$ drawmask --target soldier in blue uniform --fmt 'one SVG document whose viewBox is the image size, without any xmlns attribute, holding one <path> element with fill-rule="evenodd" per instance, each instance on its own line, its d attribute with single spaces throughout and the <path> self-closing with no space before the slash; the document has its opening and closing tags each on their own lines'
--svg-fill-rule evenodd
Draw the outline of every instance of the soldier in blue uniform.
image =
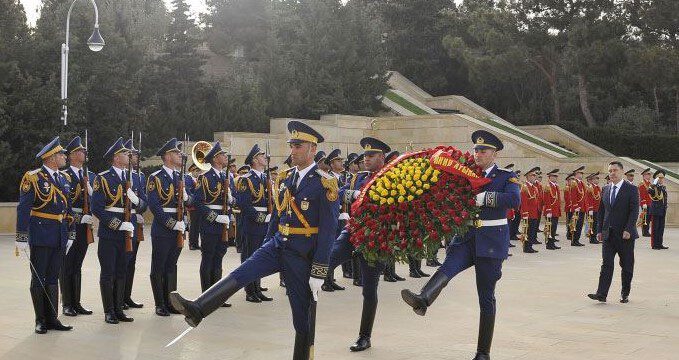
<svg viewBox="0 0 679 360">
<path fill-rule="evenodd" d="M 233 182 L 232 175 L 226 172 L 228 156 L 217 141 L 205 156 L 204 163 L 210 164 L 210 168 L 198 177 L 193 202 L 196 209 L 196 219 L 192 225 L 199 224 L 202 239 L 200 272 L 201 290 L 205 291 L 220 280 L 222 276 L 222 261 L 227 251 L 228 231 L 230 224 L 230 206 L 234 202 L 230 191 Z M 226 187 L 227 175 L 229 182 L 229 188 Z M 221 306 L 228 307 L 231 305 L 226 303 Z M 226 209 L 224 202 L 226 196 Z M 223 233 L 225 226 L 227 231 Z"/>
<path fill-rule="evenodd" d="M 350 346 L 350 351 L 362 351 L 371 347 L 371 335 L 378 303 L 377 290 L 380 275 L 384 268 L 384 264 L 380 263 L 369 264 L 360 254 L 355 254 L 359 261 L 361 281 L 363 288 L 363 304 L 359 336 L 355 343 Z M 364 151 L 364 155 L 367 171 L 359 172 L 351 183 L 343 187 L 340 191 L 340 197 L 344 205 L 350 208 L 352 203 L 359 195 L 362 187 L 385 165 L 385 155 L 391 151 L 389 146 L 380 140 L 370 137 L 361 139 L 360 144 Z M 354 247 L 350 242 L 350 234 L 347 229 L 343 229 L 339 237 L 335 241 L 330 256 L 329 272 L 354 255 Z"/>
<path fill-rule="evenodd" d="M 134 238 L 136 222 L 135 210 L 145 206 L 145 202 L 137 196 L 134 190 L 134 185 L 125 192 L 125 183 L 131 176 L 127 171 L 130 158 L 129 149 L 125 148 L 122 138 L 118 138 L 103 157 L 112 163 L 109 169 L 98 174 L 93 183 L 92 212 L 99 219 L 98 236 L 98 256 L 101 268 L 100 279 L 100 287 L 106 323 L 115 324 L 121 322 L 132 322 L 133 318 L 127 316 L 122 309 L 124 297 L 127 264 L 129 255 L 126 250 L 126 231 Z M 130 221 L 124 221 L 124 208 L 128 197 L 132 206 Z"/>
<path fill-rule="evenodd" d="M 69 166 L 62 171 L 69 182 L 70 191 L 69 198 L 74 218 L 74 225 L 76 236 L 72 247 L 64 257 L 59 280 L 61 286 L 63 314 L 67 316 L 86 315 L 91 315 L 92 311 L 84 308 L 81 303 L 82 266 L 88 247 L 87 231 L 92 231 L 92 215 L 83 213 L 84 196 L 92 196 L 92 183 L 96 175 L 89 171 L 85 175 L 83 167 L 86 157 L 86 149 L 83 145 L 80 137 L 76 135 L 66 147 L 66 151 Z"/>
<path fill-rule="evenodd" d="M 63 258 L 74 242 L 76 234 L 72 225 L 73 219 L 69 201 L 70 184 L 58 170 L 66 164 L 66 156 L 57 136 L 37 154 L 36 158 L 42 160 L 43 165 L 39 168 L 25 173 L 20 184 L 20 195 L 17 207 L 16 239 L 15 246 L 25 253 L 29 248 L 30 252 L 29 259 L 31 263 L 31 280 L 30 291 L 35 313 L 35 332 L 42 335 L 49 330 L 68 331 L 73 327 L 63 325 L 58 319 L 58 277 Z"/>
<path fill-rule="evenodd" d="M 177 206 L 180 195 L 187 206 L 192 204 L 192 199 L 186 190 L 190 186 L 185 179 L 180 179 L 180 172 L 176 170 L 181 167 L 183 155 L 181 151 L 182 143 L 174 137 L 158 150 L 157 155 L 161 157 L 163 164 L 161 169 L 151 174 L 147 181 L 146 188 L 148 199 L 148 206 L 154 216 L 151 232 L 152 244 L 152 256 L 150 277 L 155 306 L 155 313 L 159 316 L 167 316 L 171 313 L 179 313 L 169 305 L 168 297 L 170 292 L 176 290 L 177 278 L 177 262 L 182 249 L 178 243 L 178 235 L 187 231 L 187 225 L 185 221 L 178 221 Z M 183 193 L 179 194 L 180 181 L 184 181 L 185 188 Z"/>
<path fill-rule="evenodd" d="M 245 262 L 229 275 L 192 301 L 187 300 L 177 293 L 171 294 L 171 301 L 186 317 L 186 321 L 192 326 L 196 326 L 242 287 L 256 280 L 277 272 L 282 272 L 286 282 L 296 335 L 293 360 L 310 359 L 310 308 L 313 300 L 317 300 L 323 280 L 327 275 L 329 250 L 336 230 L 338 213 L 338 189 L 336 179 L 319 169 L 313 160 L 318 144 L 325 139 L 308 125 L 294 120 L 288 123 L 292 161 L 296 168 L 287 172 L 287 176 L 280 184 L 275 201 L 275 205 L 265 243 Z"/>
<path fill-rule="evenodd" d="M 187 208 L 189 215 L 190 222 L 189 235 L 189 250 L 199 250 L 200 248 L 199 242 L 200 230 L 200 224 L 201 222 L 198 217 L 199 216 L 197 210 L 194 205 Z M 202 171 L 194 164 L 189 165 L 188 172 L 191 177 L 195 188 L 197 184 L 197 178 L 201 175 Z"/>
<path fill-rule="evenodd" d="M 244 239 L 241 263 L 247 261 L 262 244 L 267 232 L 269 219 L 267 205 L 268 201 L 267 188 L 268 177 L 264 173 L 267 161 L 265 152 L 262 151 L 257 143 L 251 149 L 245 160 L 245 164 L 250 166 L 250 171 L 246 174 L 240 176 L 236 181 L 236 200 L 241 211 L 242 221 L 241 231 Z M 264 301 L 272 301 L 273 299 L 263 294 L 259 279 L 245 286 L 246 301 L 257 303 Z"/>
<path fill-rule="evenodd" d="M 128 253 L 128 263 L 126 273 L 126 277 L 123 304 L 123 309 L 136 308 L 142 308 L 143 304 L 134 302 L 131 297 L 136 267 L 136 263 L 137 255 L 140 243 L 143 239 L 143 229 L 144 219 L 143 214 L 147 209 L 146 180 L 146 176 L 140 169 L 136 167 L 139 161 L 140 151 L 133 147 L 133 143 L 132 139 L 128 139 L 124 145 L 131 152 L 132 170 L 131 178 L 132 180 L 132 189 L 135 195 L 141 199 L 140 206 L 136 206 L 136 223 L 134 235 L 132 243 L 133 245 L 133 251 Z"/>
<path fill-rule="evenodd" d="M 664 232 L 665 228 L 665 219 L 667 210 L 668 196 L 666 188 L 664 184 L 664 179 L 666 175 L 664 170 L 660 169 L 655 171 L 653 176 L 654 180 L 652 184 L 648 186 L 648 193 L 652 201 L 648 211 L 651 218 L 651 249 L 660 250 L 668 249 L 668 247 L 663 245 Z"/>
<path fill-rule="evenodd" d="M 498 167 L 495 163 L 497 153 L 503 149 L 503 144 L 495 135 L 483 130 L 477 130 L 472 135 L 475 161 L 484 171 L 485 177 L 491 180 L 476 197 L 476 202 L 481 211 L 472 228 L 464 236 L 457 236 L 449 246 L 447 255 L 442 266 L 438 269 L 425 285 L 418 295 L 406 289 L 402 291 L 403 300 L 419 315 L 425 315 L 427 308 L 431 305 L 451 279 L 464 270 L 472 266 L 475 266 L 477 290 L 480 308 L 480 320 L 477 350 L 474 360 L 488 360 L 490 351 L 496 314 L 495 285 L 501 277 L 502 262 L 508 257 L 509 233 L 507 222 L 507 209 L 519 207 L 520 195 L 519 181 L 515 173 Z"/>
<path fill-rule="evenodd" d="M 405 281 L 405 278 L 401 277 L 396 273 L 395 264 L 395 259 L 391 258 L 385 265 L 384 274 L 383 280 L 388 282 Z M 400 156 L 400 152 L 396 150 L 393 150 L 387 154 L 385 158 L 385 164 L 389 164 L 392 161 Z"/>
<path fill-rule="evenodd" d="M 344 166 L 341 155 L 341 150 L 337 149 L 333 149 L 325 160 L 330 168 L 330 174 L 338 179 L 338 185 L 341 189 L 345 185 L 342 172 L 343 172 Z M 334 271 L 334 266 L 331 271 L 328 272 L 328 276 L 323 284 L 322 289 L 324 291 L 332 292 L 336 290 L 342 290 L 346 289 L 335 282 Z M 339 237 L 340 233 L 344 228 L 349 217 L 349 209 L 342 203 L 338 220 L 338 225 L 335 237 Z M 343 272 L 346 272 L 345 267 L 349 267 L 351 263 L 350 259 L 345 260 L 347 261 L 342 262 Z"/>
</svg>

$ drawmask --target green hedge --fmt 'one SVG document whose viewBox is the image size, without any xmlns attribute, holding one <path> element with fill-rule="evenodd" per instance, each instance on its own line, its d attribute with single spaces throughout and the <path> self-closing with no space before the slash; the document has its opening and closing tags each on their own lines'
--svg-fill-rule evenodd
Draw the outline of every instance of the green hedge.
<svg viewBox="0 0 679 360">
<path fill-rule="evenodd" d="M 557 125 L 598 146 L 618 156 L 625 156 L 636 159 L 644 159 L 655 162 L 675 162 L 679 161 L 679 135 L 673 135 L 625 133 L 618 132 L 613 129 L 604 127 L 588 128 L 577 124 L 569 123 L 562 123 Z"/>
</svg>

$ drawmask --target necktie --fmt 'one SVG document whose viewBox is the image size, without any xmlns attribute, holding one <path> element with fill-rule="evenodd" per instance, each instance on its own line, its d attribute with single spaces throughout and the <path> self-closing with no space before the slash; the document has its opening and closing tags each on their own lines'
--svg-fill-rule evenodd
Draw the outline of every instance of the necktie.
<svg viewBox="0 0 679 360">
<path fill-rule="evenodd" d="M 613 190 L 612 188 L 610 203 L 613 204 L 615 200 L 617 193 L 617 186 L 613 186 Z"/>
<path fill-rule="evenodd" d="M 54 172 L 53 177 L 54 175 L 54 180 L 56 185 L 60 185 L 59 179 L 59 175 L 58 172 Z"/>
<path fill-rule="evenodd" d="M 81 180 L 83 178 L 83 174 L 82 170 L 79 170 L 78 173 L 78 180 Z"/>
<path fill-rule="evenodd" d="M 294 195 L 295 194 L 297 189 L 297 184 L 299 175 L 300 174 L 296 171 L 293 176 L 292 186 L 291 191 Z"/>
</svg>

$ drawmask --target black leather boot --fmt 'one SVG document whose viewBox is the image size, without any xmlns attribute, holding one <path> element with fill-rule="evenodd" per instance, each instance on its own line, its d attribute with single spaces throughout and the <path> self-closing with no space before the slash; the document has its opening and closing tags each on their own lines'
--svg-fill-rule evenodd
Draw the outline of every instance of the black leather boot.
<svg viewBox="0 0 679 360">
<path fill-rule="evenodd" d="M 257 303 L 261 303 L 262 301 L 257 295 L 255 290 L 255 286 L 254 282 L 245 286 L 246 300 L 248 302 Z"/>
<path fill-rule="evenodd" d="M 143 304 L 134 302 L 131 298 L 131 294 L 133 285 L 135 272 L 135 268 L 128 268 L 128 271 L 126 275 L 125 288 L 124 301 L 124 305 L 130 308 L 143 308 Z"/>
<path fill-rule="evenodd" d="M 150 278 L 155 307 L 155 314 L 159 316 L 168 316 L 170 315 L 166 308 L 164 294 L 164 278 L 160 275 L 151 275 Z"/>
<path fill-rule="evenodd" d="M 355 343 L 350 346 L 350 351 L 354 352 L 363 351 L 371 347 L 371 335 L 377 308 L 377 301 L 368 301 L 364 299 L 363 304 L 362 314 L 360 328 L 359 333 L 359 337 Z"/>
<path fill-rule="evenodd" d="M 53 285 L 47 285 L 47 293 L 50 301 L 45 301 L 46 317 L 47 330 L 68 331 L 74 328 L 73 327 L 64 325 L 58 320 L 57 316 L 58 314 L 56 309 L 58 308 L 59 304 L 59 288 L 57 284 Z"/>
<path fill-rule="evenodd" d="M 296 333 L 294 347 L 293 360 L 310 360 L 310 349 L 309 338 L 308 334 L 304 334 Z"/>
<path fill-rule="evenodd" d="M 90 310 L 83 307 L 81 303 L 81 296 L 82 274 L 77 272 L 73 277 L 74 295 L 74 309 L 78 314 L 83 315 L 91 315 L 93 312 Z"/>
<path fill-rule="evenodd" d="M 199 273 L 200 277 L 201 289 L 202 292 L 206 291 L 213 283 L 213 275 L 211 271 L 201 270 Z"/>
<path fill-rule="evenodd" d="M 416 260 L 416 270 L 420 276 L 421 277 L 428 277 L 431 275 L 422 271 L 422 260 Z"/>
<path fill-rule="evenodd" d="M 221 279 L 221 280 L 204 292 L 196 299 L 192 301 L 185 299 L 176 291 L 170 294 L 170 301 L 173 307 L 185 316 L 185 320 L 190 326 L 195 327 L 207 316 L 213 312 L 228 300 L 234 294 L 241 288 L 237 281 L 231 275 Z"/>
<path fill-rule="evenodd" d="M 391 266 L 390 264 L 391 269 L 390 271 L 394 279 L 398 281 L 405 281 L 406 279 L 402 277 L 399 276 L 396 272 L 395 265 L 395 261 L 392 261 Z"/>
<path fill-rule="evenodd" d="M 39 334 L 43 334 L 47 333 L 46 317 L 45 310 L 44 300 L 45 300 L 43 288 L 39 287 L 31 287 L 30 292 L 34 308 L 35 316 L 35 333 Z"/>
<path fill-rule="evenodd" d="M 414 257 L 410 256 L 408 256 L 409 272 L 409 276 L 413 278 L 421 278 L 421 276 L 417 270 L 417 261 Z"/>
<path fill-rule="evenodd" d="M 167 311 L 171 314 L 181 314 L 178 310 L 173 307 L 169 300 L 169 294 L 177 289 L 177 272 L 170 272 L 165 274 L 165 278 L 164 285 L 163 289 L 164 289 L 163 293 L 164 301 Z"/>
<path fill-rule="evenodd" d="M 406 303 L 412 307 L 416 314 L 424 316 L 428 306 L 430 306 L 438 296 L 443 288 L 447 285 L 450 279 L 440 271 L 436 271 L 430 279 L 421 290 L 420 294 L 415 294 L 409 290 L 405 289 L 401 291 L 402 298 Z"/>
<path fill-rule="evenodd" d="M 210 287 L 211 286 L 217 283 L 222 277 L 222 269 L 220 266 L 220 268 L 214 271 L 212 275 L 211 283 Z M 233 306 L 229 303 L 226 302 L 220 306 L 223 307 L 227 308 Z"/>
<path fill-rule="evenodd" d="M 383 280 L 387 282 L 394 282 L 398 281 L 394 278 L 391 265 L 392 264 L 394 260 L 393 259 L 389 261 L 388 261 L 384 268 L 384 271 Z"/>
<path fill-rule="evenodd" d="M 477 347 L 477 353 L 473 360 L 490 360 L 490 351 L 493 335 L 495 319 L 495 315 L 480 314 L 479 329 Z"/>
<path fill-rule="evenodd" d="M 132 322 L 135 320 L 132 318 L 127 316 L 123 311 L 122 307 L 124 299 L 125 291 L 125 278 L 120 278 L 116 280 L 114 288 L 114 312 L 117 319 L 122 322 Z"/>
<path fill-rule="evenodd" d="M 352 260 L 351 261 L 352 267 L 353 285 L 356 286 L 362 286 L 362 282 L 361 277 L 359 254 L 355 252 L 352 256 Z"/>
<path fill-rule="evenodd" d="M 352 270 L 351 261 L 349 260 L 350 261 L 345 261 L 341 266 L 344 279 L 345 278 L 353 279 Z"/>
<path fill-rule="evenodd" d="M 73 276 L 63 275 L 63 271 L 59 278 L 59 282 L 61 290 L 62 300 L 62 313 L 66 316 L 73 317 L 78 315 L 74 308 L 73 285 Z"/>
<path fill-rule="evenodd" d="M 326 277 L 322 286 L 321 287 L 322 290 L 328 292 L 334 292 L 335 290 L 332 285 L 332 282 L 330 272 L 327 277 Z"/>
<path fill-rule="evenodd" d="M 105 316 L 105 322 L 111 324 L 118 324 L 119 322 L 115 315 L 114 306 L 114 297 L 113 290 L 114 288 L 112 283 L 107 282 L 103 283 L 100 283 L 100 288 L 102 299 L 103 308 Z"/>
<path fill-rule="evenodd" d="M 532 248 L 532 243 L 529 241 L 524 241 L 523 244 L 523 252 L 526 253 L 537 253 L 538 251 Z"/>
<path fill-rule="evenodd" d="M 254 282 L 254 290 L 257 296 L 260 300 L 264 302 L 268 302 L 273 301 L 273 298 L 267 296 L 262 293 L 261 289 L 261 285 L 260 280 L 258 280 Z"/>
</svg>

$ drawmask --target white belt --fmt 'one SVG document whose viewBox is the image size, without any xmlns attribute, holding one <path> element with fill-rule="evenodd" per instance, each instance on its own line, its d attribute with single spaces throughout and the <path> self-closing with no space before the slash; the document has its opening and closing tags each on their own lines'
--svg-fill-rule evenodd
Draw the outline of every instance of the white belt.
<svg viewBox="0 0 679 360">
<path fill-rule="evenodd" d="M 75 213 L 83 213 L 83 209 L 81 208 L 72 208 L 72 211 Z"/>
<path fill-rule="evenodd" d="M 268 212 L 268 208 L 266 207 L 253 207 L 255 211 L 262 212 L 263 212 L 267 213 Z"/>
<path fill-rule="evenodd" d="M 108 207 L 104 209 L 107 211 L 117 213 L 124 213 L 125 211 L 125 209 L 120 207 Z M 131 213 L 135 213 L 137 212 L 133 209 L 131 209 Z"/>
<path fill-rule="evenodd" d="M 490 220 L 484 220 L 478 219 L 473 221 L 469 221 L 468 224 L 478 228 L 481 227 L 488 227 L 505 225 L 509 224 L 506 218 L 502 218 L 504 219 Z"/>
<path fill-rule="evenodd" d="M 177 209 L 175 208 L 162 208 L 163 212 L 168 213 L 177 213 Z"/>
<path fill-rule="evenodd" d="M 206 205 L 207 208 L 214 210 L 223 210 L 223 205 Z"/>
</svg>

